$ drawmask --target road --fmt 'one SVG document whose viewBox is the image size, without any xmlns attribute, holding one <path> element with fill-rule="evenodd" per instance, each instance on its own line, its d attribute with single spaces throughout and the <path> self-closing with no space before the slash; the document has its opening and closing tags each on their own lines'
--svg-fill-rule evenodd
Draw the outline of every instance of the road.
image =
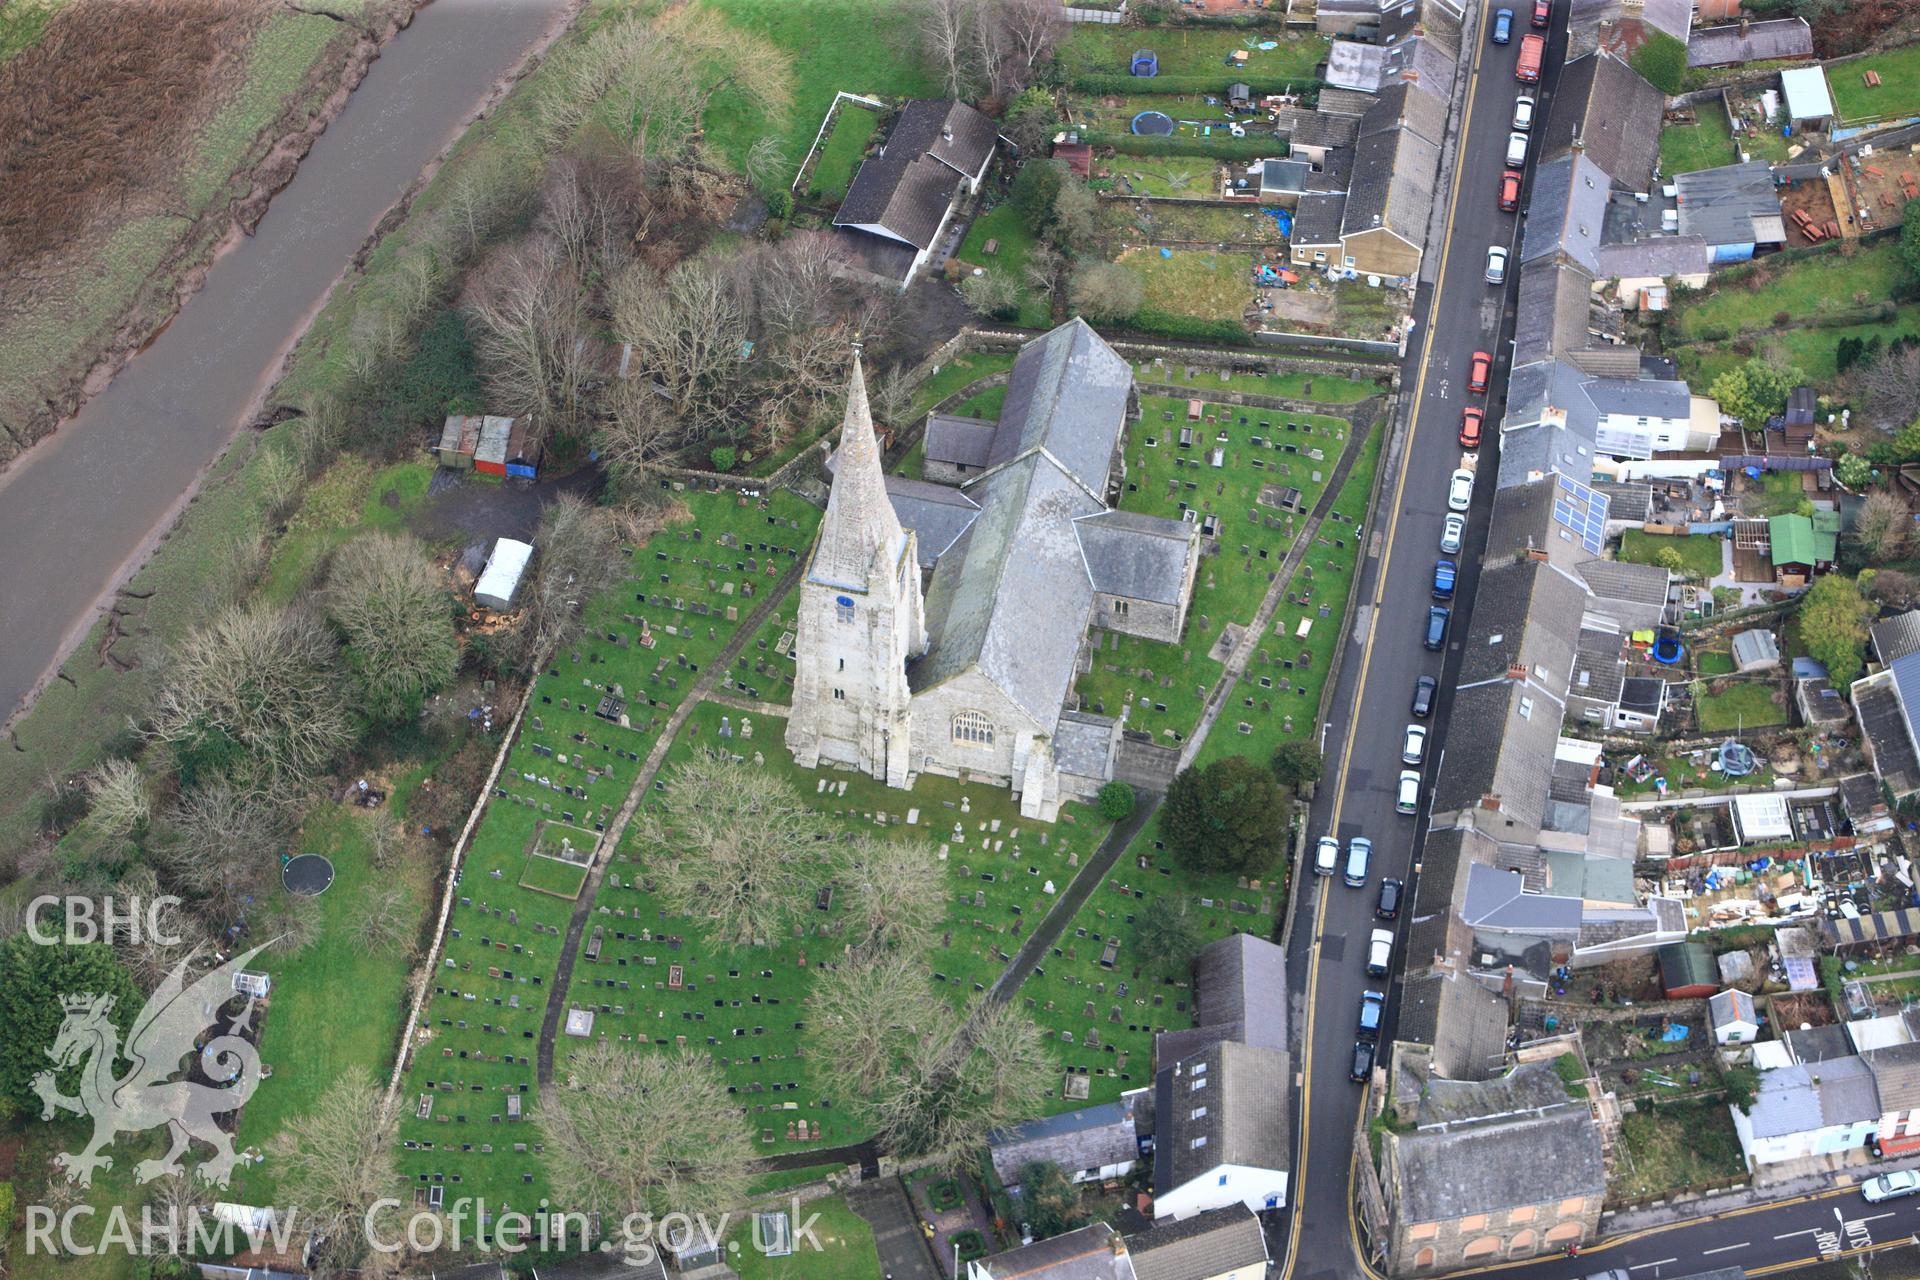
<svg viewBox="0 0 1920 1280">
<path fill-rule="evenodd" d="M 1309 835 L 1370 836 L 1374 849 L 1369 886 L 1363 891 L 1309 875 L 1295 898 L 1288 972 L 1305 990 L 1299 1139 L 1285 1274 L 1299 1280 L 1361 1275 L 1348 1209 L 1353 1140 L 1360 1090 L 1348 1080 L 1361 992 L 1382 987 L 1362 972 L 1377 887 L 1383 875 L 1405 880 L 1410 900 L 1418 842 L 1426 823 L 1425 796 L 1417 818 L 1396 814 L 1394 792 L 1415 681 L 1422 673 L 1440 677 L 1442 693 L 1428 726 L 1433 734 L 1422 772 L 1433 778 L 1450 728 L 1451 684 L 1468 621 L 1494 488 L 1496 446 L 1483 446 L 1446 653 L 1429 653 L 1421 644 L 1450 472 L 1459 465 L 1461 408 L 1484 406 L 1489 441 L 1500 419 L 1517 266 L 1511 265 L 1504 288 L 1484 280 L 1488 245 L 1516 243 L 1520 219 L 1497 211 L 1497 193 L 1518 85 L 1514 73 L 1525 11 L 1510 46 L 1490 44 L 1492 4 L 1480 8 L 1462 56 L 1470 78 L 1462 121 L 1450 149 L 1456 160 L 1452 181 L 1438 193 L 1447 206 L 1442 237 L 1427 250 L 1438 267 L 1414 299 L 1418 324 L 1402 370 L 1403 395 L 1412 398 L 1412 418 L 1397 455 L 1384 458 L 1387 469 L 1359 587 L 1361 603 L 1332 708 L 1327 779 L 1313 805 Z M 1498 357 L 1489 395 L 1468 393 L 1465 373 L 1475 350 Z M 1565 42 L 1564 6 L 1551 40 L 1546 82 L 1528 91 L 1544 100 L 1550 94 Z M 1389 989 L 1388 1042 L 1399 996 Z M 1395 932 L 1403 938 L 1409 912 L 1403 911 Z"/>
<path fill-rule="evenodd" d="M 74 417 L 0 479 L 0 600 L 0 721 L 30 698 L 84 636 L 113 590 L 131 574 L 278 371 L 282 357 L 375 224 L 484 101 L 490 89 L 569 7 L 568 0 L 436 0 L 392 40 L 250 237 L 219 259 L 171 324 Z"/>
</svg>

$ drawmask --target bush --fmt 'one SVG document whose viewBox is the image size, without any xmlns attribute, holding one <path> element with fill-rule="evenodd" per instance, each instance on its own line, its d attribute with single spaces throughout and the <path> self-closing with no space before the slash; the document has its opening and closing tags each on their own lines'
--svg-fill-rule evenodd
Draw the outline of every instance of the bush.
<svg viewBox="0 0 1920 1280">
<path fill-rule="evenodd" d="M 1224 68 L 1220 75 L 1160 75 L 1153 77 L 1136 77 L 1124 72 L 1085 72 L 1068 78 L 1068 88 L 1087 94 L 1131 96 L 1148 95 L 1212 94 L 1223 97 L 1231 83 L 1246 83 L 1256 97 L 1269 94 L 1304 93 L 1318 90 L 1325 82 L 1315 77 L 1250 77 L 1240 80 Z"/>
<path fill-rule="evenodd" d="M 1281 859 L 1292 816 L 1292 800 L 1270 772 L 1241 757 L 1229 756 L 1202 768 L 1190 767 L 1179 774 L 1170 787 L 1161 815 L 1161 834 L 1170 852 L 1183 866 L 1196 870 L 1261 876 L 1272 870 Z"/>
<path fill-rule="evenodd" d="M 1685 44 L 1673 36 L 1653 31 L 1644 44 L 1631 55 L 1631 66 L 1664 94 L 1673 95 L 1682 92 L 1687 70 L 1687 50 Z"/>
<path fill-rule="evenodd" d="M 1115 822 L 1123 820 L 1131 814 L 1135 805 L 1135 791 L 1129 784 L 1119 781 L 1112 781 L 1101 787 L 1097 795 L 1097 804 L 1102 817 Z"/>
<path fill-rule="evenodd" d="M 1262 159 L 1285 155 L 1287 146 L 1271 136 L 1263 138 L 1193 138 L 1148 136 L 1095 132 L 1085 132 L 1081 137 L 1091 145 L 1108 147 L 1120 154 L 1146 156 L 1195 156 L 1218 159 Z"/>
<path fill-rule="evenodd" d="M 723 473 L 731 472 L 738 463 L 738 453 L 735 447 L 729 446 L 718 446 L 711 450 L 710 457 L 711 463 L 714 470 Z"/>
<path fill-rule="evenodd" d="M 1167 337 L 1197 341 L 1213 341 L 1233 343 L 1244 342 L 1247 336 L 1245 326 L 1235 321 L 1209 319 L 1151 310 L 1141 310 L 1126 327 L 1144 333 Z"/>
<path fill-rule="evenodd" d="M 1017 1174 L 1021 1200 L 1026 1212 L 1027 1224 L 1036 1240 L 1047 1239 L 1084 1226 L 1089 1219 L 1078 1192 L 1058 1163 L 1036 1159 L 1021 1166 Z"/>
<path fill-rule="evenodd" d="M 789 192 L 783 189 L 774 191 L 765 198 L 769 216 L 773 220 L 784 220 L 791 215 L 792 207 L 792 198 Z"/>
</svg>

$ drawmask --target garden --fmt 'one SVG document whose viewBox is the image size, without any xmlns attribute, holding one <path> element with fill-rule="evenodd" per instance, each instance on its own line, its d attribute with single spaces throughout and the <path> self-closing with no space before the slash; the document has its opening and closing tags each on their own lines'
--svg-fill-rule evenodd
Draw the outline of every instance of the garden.
<svg viewBox="0 0 1920 1280">
<path fill-rule="evenodd" d="M 1704 582 L 1721 575 L 1723 564 L 1723 540 L 1715 535 L 1701 534 L 1674 536 L 1650 534 L 1638 529 L 1628 529 L 1623 533 L 1617 559 L 1630 563 L 1659 565 L 1662 551 L 1676 552 L 1681 560 L 1681 572 L 1694 580 Z"/>
<path fill-rule="evenodd" d="M 1130 26 L 1078 25 L 1061 45 L 1059 59 L 1062 75 L 1070 84 L 1106 86 L 1105 77 L 1131 81 L 1145 91 L 1156 80 L 1188 89 L 1187 80 L 1220 78 L 1222 90 L 1231 79 L 1310 79 L 1326 56 L 1331 41 L 1321 36 L 1276 30 L 1263 34 L 1241 28 L 1167 27 L 1144 31 Z M 1132 56 L 1140 49 L 1151 49 L 1158 61 L 1158 76 L 1152 79 L 1129 77 Z M 1248 55 L 1243 64 L 1231 65 L 1231 56 L 1242 50 Z"/>
<path fill-rule="evenodd" d="M 1680 1102 L 1662 1106 L 1647 1102 L 1621 1118 L 1621 1156 L 1609 1185 L 1609 1199 L 1634 1200 L 1712 1183 L 1723 1185 L 1746 1174 L 1744 1155 L 1726 1103 L 1717 1100 Z"/>
<path fill-rule="evenodd" d="M 1677 175 L 1732 164 L 1736 158 L 1730 123 L 1724 105 L 1717 97 L 1694 105 L 1695 121 L 1690 124 L 1669 124 L 1662 127 L 1659 138 L 1660 172 L 1668 180 Z"/>
<path fill-rule="evenodd" d="M 1920 113 L 1920 44 L 1909 44 L 1902 47 L 1869 54 L 1861 58 L 1831 65 L 1827 69 L 1827 77 L 1835 108 L 1841 120 L 1850 125 L 1897 119 Z M 1866 79 L 1866 72 L 1875 72 L 1879 83 L 1870 84 Z"/>
<path fill-rule="evenodd" d="M 808 186 L 808 196 L 837 204 L 844 197 L 868 149 L 880 132 L 881 118 L 876 111 L 850 99 L 840 99 L 832 126 L 820 145 Z"/>
<path fill-rule="evenodd" d="M 1177 332 L 1183 318 L 1227 326 L 1242 326 L 1253 296 L 1251 253 L 1229 251 L 1142 248 L 1125 250 L 1116 260 L 1136 273 L 1142 281 L 1144 300 L 1134 322 L 1147 329 Z"/>
<path fill-rule="evenodd" d="M 1785 725 L 1788 720 L 1784 696 L 1771 681 L 1733 680 L 1714 682 L 1726 687 L 1695 697 L 1695 716 L 1699 729 L 1706 733 L 1718 733 Z"/>
</svg>

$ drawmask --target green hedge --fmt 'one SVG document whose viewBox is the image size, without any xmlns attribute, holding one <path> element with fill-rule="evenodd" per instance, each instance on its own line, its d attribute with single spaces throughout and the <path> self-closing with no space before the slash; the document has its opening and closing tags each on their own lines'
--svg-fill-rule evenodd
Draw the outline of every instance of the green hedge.
<svg viewBox="0 0 1920 1280">
<path fill-rule="evenodd" d="M 1082 139 L 1090 145 L 1110 147 L 1119 154 L 1146 156 L 1195 156 L 1219 159 L 1258 159 L 1282 157 L 1288 154 L 1287 144 L 1271 134 L 1260 137 L 1235 138 L 1225 134 L 1207 138 L 1189 138 L 1173 136 L 1146 136 L 1106 133 L 1082 133 Z"/>
<path fill-rule="evenodd" d="M 1233 321 L 1204 319 L 1175 313 L 1141 310 L 1125 325 L 1128 329 L 1147 335 L 1198 341 L 1218 341 L 1243 344 L 1248 340 L 1248 331 L 1244 325 Z"/>
<path fill-rule="evenodd" d="M 1139 77 L 1117 72 L 1085 72 L 1068 77 L 1067 86 L 1074 90 L 1091 94 L 1133 96 L 1153 96 L 1195 93 L 1224 96 L 1228 87 L 1235 83 L 1246 83 L 1254 95 L 1315 92 L 1325 83 L 1316 77 L 1280 77 L 1240 76 L 1224 67 L 1218 75 L 1160 75 L 1152 77 Z"/>
</svg>

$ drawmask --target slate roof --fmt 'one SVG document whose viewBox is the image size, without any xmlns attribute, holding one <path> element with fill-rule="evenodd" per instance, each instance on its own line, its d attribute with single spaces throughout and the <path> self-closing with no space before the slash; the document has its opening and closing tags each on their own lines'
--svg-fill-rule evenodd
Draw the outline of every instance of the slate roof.
<svg viewBox="0 0 1920 1280">
<path fill-rule="evenodd" d="M 1400 1220 L 1410 1223 L 1451 1221 L 1465 1216 L 1579 1197 L 1598 1197 L 1605 1192 L 1605 1172 L 1598 1129 L 1584 1106 L 1573 1106 L 1557 1077 L 1528 1094 L 1541 1100 L 1531 1104 L 1497 1093 L 1485 1103 L 1485 1114 L 1513 1116 L 1458 1125 L 1391 1136 L 1394 1148 L 1392 1197 Z M 1534 1064 L 1511 1072 L 1537 1080 L 1540 1072 L 1553 1075 L 1549 1064 Z M 1456 1086 L 1437 1081 L 1428 1088 L 1431 1095 L 1460 1088 L 1486 1090 L 1488 1085 Z M 1537 1114 L 1513 1114 L 1530 1104 L 1551 1108 Z"/>
<path fill-rule="evenodd" d="M 1108 777 L 1113 735 L 1113 720 L 1076 711 L 1063 711 L 1056 727 L 1052 745 L 1057 765 L 1063 773 L 1080 777 L 1104 779 Z"/>
<path fill-rule="evenodd" d="M 1686 236 L 1700 235 L 1709 247 L 1772 242 L 1773 230 L 1764 220 L 1778 223 L 1781 207 L 1768 162 L 1758 160 L 1678 175 L 1674 180 L 1679 189 L 1679 232 Z"/>
<path fill-rule="evenodd" d="M 1549 476 L 1499 489 L 1494 500 L 1493 515 L 1488 522 L 1487 545 L 1483 562 L 1489 564 L 1510 559 L 1531 550 L 1544 550 L 1554 559 L 1574 562 L 1589 555 L 1578 543 L 1563 542 L 1554 537 L 1554 501 L 1559 482 Z"/>
<path fill-rule="evenodd" d="M 1597 255 L 1597 275 L 1604 278 L 1647 277 L 1669 278 L 1707 274 L 1709 267 L 1709 254 L 1703 237 L 1674 235 L 1643 238 L 1627 242 L 1603 243 Z"/>
<path fill-rule="evenodd" d="M 1082 1170 L 1130 1162 L 1139 1155 L 1134 1114 L 1130 1098 L 1056 1115 L 993 1131 L 987 1139 L 994 1170 L 1002 1183 L 1012 1188 L 1017 1182 L 1019 1169 L 1030 1160 L 1052 1161 L 1071 1177 Z"/>
<path fill-rule="evenodd" d="M 1466 894 L 1458 911 L 1469 927 L 1494 932 L 1551 936 L 1578 932 L 1583 906 L 1579 897 L 1527 893 L 1520 874 L 1476 864 L 1468 872 Z"/>
<path fill-rule="evenodd" d="M 1878 1099 L 1883 1113 L 1920 1109 L 1920 1041 L 1865 1051 L 1861 1056 L 1868 1066 L 1874 1078 Z"/>
<path fill-rule="evenodd" d="M 1600 414 L 1687 419 L 1691 411 L 1691 399 L 1688 384 L 1677 380 L 1642 378 L 1597 378 L 1588 383 L 1584 390 Z"/>
<path fill-rule="evenodd" d="M 1432 1047 L 1432 1068 L 1439 1074 L 1452 1079 L 1485 1080 L 1499 1071 L 1504 1061 L 1508 1023 L 1506 1002 L 1495 992 L 1452 970 L 1432 970 L 1406 980 L 1402 991 L 1397 1027 L 1397 1039 Z"/>
<path fill-rule="evenodd" d="M 1083 320 L 1077 318 L 1022 346 L 1010 377 L 988 465 L 1000 466 L 1035 449 L 1044 449 L 1091 494 L 1103 496 L 1111 463 L 1124 425 L 1133 381 L 1131 367 Z"/>
<path fill-rule="evenodd" d="M 915 532 L 918 563 L 922 569 L 932 568 L 946 551 L 963 535 L 979 511 L 978 503 L 961 491 L 951 487 L 889 474 L 885 479 L 886 492 L 899 524 Z"/>
<path fill-rule="evenodd" d="M 1329 147 L 1351 145 L 1357 137 L 1358 125 L 1354 117 L 1317 110 L 1301 113 L 1291 132 L 1290 140 L 1294 147 L 1311 146 Z"/>
<path fill-rule="evenodd" d="M 1433 204 L 1438 147 L 1407 129 L 1390 129 L 1360 139 L 1355 149 L 1354 170 L 1343 215 L 1342 236 L 1349 236 L 1382 226 L 1417 246 L 1423 245 Z"/>
<path fill-rule="evenodd" d="M 1651 606 L 1665 606 L 1670 588 L 1670 573 L 1665 568 L 1614 560 L 1591 560 L 1580 565 L 1576 571 L 1595 595 L 1606 599 Z"/>
<path fill-rule="evenodd" d="M 1337 38 L 1330 46 L 1322 78 L 1329 87 L 1374 93 L 1380 89 L 1387 75 L 1387 50 L 1381 45 Z"/>
<path fill-rule="evenodd" d="M 1623 640 L 1618 633 L 1600 630 L 1582 629 L 1571 689 L 1573 696 L 1609 703 L 1617 702 L 1625 679 L 1626 662 L 1622 652 Z"/>
<path fill-rule="evenodd" d="M 1856 1055 L 1822 1063 L 1815 1074 L 1822 1118 L 1828 1125 L 1843 1125 L 1878 1119 L 1882 1113 L 1872 1074 L 1866 1062 Z"/>
<path fill-rule="evenodd" d="M 1920 756 L 1916 756 L 1911 727 L 1890 673 L 1856 682 L 1852 689 L 1855 712 L 1870 746 L 1875 773 L 1899 795 L 1920 787 Z M 1920 661 L 1916 655 L 1909 655 L 1897 661 L 1904 663 Z"/>
<path fill-rule="evenodd" d="M 1453 711 L 1460 723 L 1476 725 L 1476 732 L 1450 739 L 1443 767 L 1435 783 L 1431 810 L 1436 813 L 1472 809 L 1488 795 L 1499 801 L 1499 817 L 1523 830 L 1539 828 L 1546 814 L 1548 783 L 1561 720 L 1560 709 L 1546 698 L 1536 698 L 1532 715 L 1523 719 L 1516 711 L 1521 691 L 1508 682 L 1494 682 L 1457 692 Z"/>
<path fill-rule="evenodd" d="M 943 100 L 916 99 L 906 103 L 880 152 L 863 162 L 834 218 L 835 225 L 876 224 L 921 249 L 929 247 L 963 175 L 977 174 L 998 140 L 993 120 L 966 104 Z"/>
<path fill-rule="evenodd" d="M 1911 653 L 1920 652 L 1920 610 L 1910 610 L 1903 613 L 1879 620 L 1870 626 L 1873 652 L 1882 664 L 1887 665 Z"/>
<path fill-rule="evenodd" d="M 1542 140 L 1541 156 L 1556 159 L 1578 145 L 1616 189 L 1634 192 L 1652 192 L 1658 154 L 1658 139 L 1664 111 L 1664 94 L 1611 53 L 1598 52 L 1564 64 Z"/>
<path fill-rule="evenodd" d="M 982 468 L 987 466 L 998 424 L 984 419 L 940 414 L 929 415 L 924 434 L 925 456 L 930 460 Z"/>
<path fill-rule="evenodd" d="M 1296 245 L 1336 245 L 1339 241 L 1347 196 L 1343 192 L 1308 192 L 1301 196 L 1294 217 L 1291 242 Z"/>
<path fill-rule="evenodd" d="M 1576 262 L 1590 274 L 1598 272 L 1598 252 L 1610 193 L 1608 176 L 1591 158 L 1576 152 L 1538 166 L 1528 204 L 1529 213 L 1522 239 L 1520 260 L 1523 265 L 1559 255 Z"/>
<path fill-rule="evenodd" d="M 1728 66 L 1752 62 L 1809 58 L 1815 53 L 1809 24 L 1799 16 L 1694 29 L 1688 38 L 1687 63 L 1690 68 Z"/>
<path fill-rule="evenodd" d="M 1320 91 L 1317 110 L 1323 113 L 1358 117 L 1363 115 L 1376 101 L 1374 94 L 1363 91 L 1329 86 Z"/>
<path fill-rule="evenodd" d="M 1208 1173 L 1224 1163 L 1285 1172 L 1290 1162 L 1290 1059 L 1284 1052 L 1223 1041 L 1158 1071 L 1155 1084 L 1156 1125 L 1153 1180 L 1162 1195 Z M 1203 1077 L 1207 1084 L 1196 1090 L 1192 1085 Z"/>
<path fill-rule="evenodd" d="M 1406 128 L 1436 146 L 1444 140 L 1448 102 L 1422 85 L 1401 81 L 1382 89 L 1374 105 L 1365 112 L 1359 123 L 1358 136 L 1364 138 L 1387 129 Z"/>
<path fill-rule="evenodd" d="M 1474 598 L 1472 626 L 1463 643 L 1458 684 L 1462 689 L 1486 681 L 1507 679 L 1510 666 L 1529 667 L 1528 678 L 1559 695 L 1565 692 L 1584 607 L 1584 591 L 1577 581 L 1550 565 L 1536 560 L 1489 564 L 1482 572 Z"/>
<path fill-rule="evenodd" d="M 1609 503 L 1609 518 L 1632 524 L 1644 523 L 1652 513 L 1652 486 L 1644 483 L 1624 483 L 1596 482 L 1593 487 L 1607 498 Z"/>
<path fill-rule="evenodd" d="M 1169 1222 L 1159 1221 L 1149 1230 L 1126 1237 L 1137 1280 L 1207 1280 L 1242 1268 L 1262 1266 L 1269 1257 L 1260 1221 L 1244 1203 L 1238 1203 Z"/>
<path fill-rule="evenodd" d="M 1589 321 L 1594 277 L 1588 269 L 1570 262 L 1544 262 L 1525 265 L 1519 275 L 1513 363 L 1523 365 L 1546 360 L 1592 344 Z"/>
<path fill-rule="evenodd" d="M 1446 956 L 1454 949 L 1454 904 L 1464 890 L 1465 874 L 1472 861 L 1464 849 L 1467 839 L 1479 840 L 1478 834 L 1455 828 L 1431 832 L 1422 847 L 1421 871 L 1416 881 L 1406 943 L 1406 968 L 1410 974 L 1431 963 L 1434 956 Z"/>
<path fill-rule="evenodd" d="M 1194 960 L 1195 1023 L 1236 1027 L 1235 1040 L 1259 1047 L 1284 1050 L 1287 1045 L 1286 1017 L 1288 994 L 1285 954 L 1280 947 L 1251 933 L 1239 933 L 1212 943 L 1201 950 Z"/>
<path fill-rule="evenodd" d="M 1115 1250 L 1120 1239 L 1111 1226 L 1103 1222 L 984 1258 L 972 1264 L 997 1280 L 1137 1280 L 1129 1253 Z"/>
<path fill-rule="evenodd" d="M 1188 557 L 1200 535 L 1195 524 L 1129 512 L 1107 511 L 1074 522 L 1094 591 L 1106 594 L 1174 605 L 1180 604 Z"/>
<path fill-rule="evenodd" d="M 1853 1048 L 1844 1027 L 1830 1025 L 1787 1030 L 1782 1036 L 1797 1063 L 1812 1064 L 1848 1056 L 1853 1053 Z"/>
</svg>

